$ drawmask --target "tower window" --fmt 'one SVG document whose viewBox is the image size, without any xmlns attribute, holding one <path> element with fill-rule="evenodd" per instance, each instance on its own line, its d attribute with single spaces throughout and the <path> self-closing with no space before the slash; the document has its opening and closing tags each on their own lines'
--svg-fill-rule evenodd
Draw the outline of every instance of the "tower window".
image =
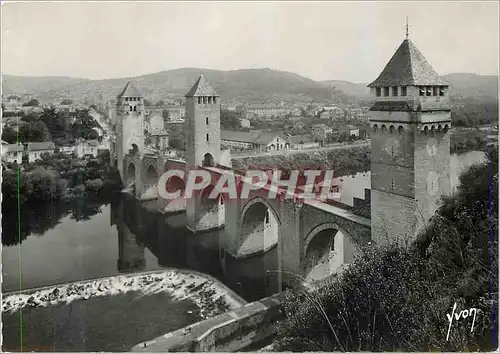
<svg viewBox="0 0 500 354">
<path fill-rule="evenodd" d="M 376 97 L 380 97 L 381 95 L 381 89 L 380 87 L 376 87 Z"/>
<path fill-rule="evenodd" d="M 133 110 L 132 106 L 129 106 L 129 110 L 132 111 Z"/>
<path fill-rule="evenodd" d="M 209 135 L 207 132 L 206 137 L 206 141 L 209 142 Z"/>
<path fill-rule="evenodd" d="M 428 86 L 426 88 L 426 96 L 431 96 L 432 94 L 432 87 Z"/>
<path fill-rule="evenodd" d="M 269 224 L 269 212 L 267 209 L 265 216 L 265 223 L 268 224 Z"/>
<path fill-rule="evenodd" d="M 208 117 L 206 117 L 206 124 L 208 125 L 209 124 L 208 119 Z"/>
<path fill-rule="evenodd" d="M 444 91 L 445 91 L 444 87 L 440 87 L 439 90 L 439 96 L 444 96 Z"/>
<path fill-rule="evenodd" d="M 200 97 L 196 98 L 198 99 L 198 104 L 201 104 L 202 102 L 202 98 Z"/>
<path fill-rule="evenodd" d="M 437 96 L 438 94 L 438 88 L 439 87 L 435 86 L 433 88 L 433 96 Z"/>
<path fill-rule="evenodd" d="M 419 96 L 424 96 L 425 94 L 425 88 L 423 87 L 419 87 Z"/>
<path fill-rule="evenodd" d="M 134 106 L 133 109 L 134 112 L 138 111 L 137 110 L 137 106 Z"/>
<path fill-rule="evenodd" d="M 398 90 L 397 86 L 393 86 L 395 87 L 392 87 L 392 96 L 398 96 Z"/>
<path fill-rule="evenodd" d="M 208 104 L 211 104 L 212 97 L 210 95 L 208 98 Z"/>
<path fill-rule="evenodd" d="M 214 95 L 213 100 L 214 105 L 216 102 L 216 98 Z"/>
<path fill-rule="evenodd" d="M 401 89 L 401 96 L 407 96 L 407 88 L 406 86 L 402 86 Z"/>
<path fill-rule="evenodd" d="M 207 102 L 207 97 L 203 97 L 203 103 L 206 104 Z"/>
<path fill-rule="evenodd" d="M 389 87 L 384 87 L 384 95 L 385 97 L 389 96 Z"/>
</svg>

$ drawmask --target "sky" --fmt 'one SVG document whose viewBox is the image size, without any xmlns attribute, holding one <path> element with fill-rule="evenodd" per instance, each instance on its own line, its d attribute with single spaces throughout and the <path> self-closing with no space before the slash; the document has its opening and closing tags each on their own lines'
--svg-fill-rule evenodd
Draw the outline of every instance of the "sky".
<svg viewBox="0 0 500 354">
<path fill-rule="evenodd" d="M 439 74 L 463 72 L 491 75 L 498 75 L 499 27 L 498 2 L 308 2 L 77 2 L 3 3 L 1 7 L 2 44 L 1 59 L 2 74 L 33 76 L 66 76 L 99 79 L 136 76 L 160 71 L 186 67 L 226 70 L 253 68 L 268 68 L 293 72 L 317 80 L 346 80 L 356 82 L 368 82 L 376 78 L 405 37 L 405 23 L 408 16 L 410 38 Z"/>
</svg>

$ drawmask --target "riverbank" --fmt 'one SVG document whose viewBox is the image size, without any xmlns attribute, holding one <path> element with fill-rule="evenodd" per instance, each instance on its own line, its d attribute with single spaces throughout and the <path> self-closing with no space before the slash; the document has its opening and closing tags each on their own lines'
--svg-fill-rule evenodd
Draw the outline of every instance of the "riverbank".
<svg viewBox="0 0 500 354">
<path fill-rule="evenodd" d="M 348 175 L 368 171 L 370 168 L 371 161 L 370 146 L 357 146 L 349 148 L 324 151 L 310 151 L 306 150 L 298 151 L 292 155 L 285 154 L 281 155 L 263 156 L 250 157 L 243 159 L 232 159 L 232 167 L 237 170 L 262 169 L 273 169 L 280 168 L 287 171 L 296 170 L 303 171 L 307 169 L 330 170 L 334 170 L 336 177 L 343 175 Z"/>
<path fill-rule="evenodd" d="M 308 169 L 335 170 L 335 177 L 343 175 L 352 175 L 356 173 L 369 171 L 371 166 L 371 145 L 355 146 L 346 145 L 341 149 L 333 149 L 323 148 L 324 150 L 309 149 L 289 151 L 282 151 L 280 155 L 276 152 L 270 155 L 247 156 L 243 158 L 239 156 L 232 157 L 232 167 L 237 170 L 245 171 L 251 169 L 274 169 L 278 168 L 287 171 L 297 170 L 302 171 Z M 450 154 L 462 154 L 474 151 L 485 151 L 489 142 L 487 138 L 487 132 L 482 130 L 458 129 L 454 129 L 451 134 L 450 147 Z"/>
</svg>

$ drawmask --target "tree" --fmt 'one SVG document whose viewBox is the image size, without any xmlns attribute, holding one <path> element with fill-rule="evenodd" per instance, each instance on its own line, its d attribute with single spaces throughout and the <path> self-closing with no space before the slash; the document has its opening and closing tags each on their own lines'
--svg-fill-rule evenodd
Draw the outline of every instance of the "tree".
<svg viewBox="0 0 500 354">
<path fill-rule="evenodd" d="M 160 107 L 165 105 L 165 102 L 163 100 L 159 100 L 156 104 L 157 107 Z"/>
<path fill-rule="evenodd" d="M 23 104 L 24 107 L 28 107 L 39 106 L 39 101 L 36 99 L 31 99 L 31 100 Z"/>
<path fill-rule="evenodd" d="M 153 106 L 153 103 L 149 100 L 145 98 L 144 99 L 144 105 L 147 106 Z"/>
<path fill-rule="evenodd" d="M 63 105 L 69 105 L 73 104 L 73 100 L 69 99 L 63 99 L 60 104 Z"/>
<path fill-rule="evenodd" d="M 34 122 L 40 119 L 40 115 L 36 113 L 32 112 L 26 113 L 28 114 L 23 115 L 21 119 L 24 121 L 29 122 Z"/>
<path fill-rule="evenodd" d="M 170 115 L 168 110 L 166 109 L 165 108 L 162 112 L 162 116 L 164 120 L 168 120 L 169 119 L 169 115 Z"/>
<path fill-rule="evenodd" d="M 6 141 L 6 142 L 11 144 L 16 143 L 17 139 L 17 133 L 12 127 L 8 126 L 7 126 L 3 129 L 2 136 L 2 140 Z"/>
<path fill-rule="evenodd" d="M 241 125 L 238 114 L 237 112 L 230 111 L 221 109 L 220 116 L 221 127 L 225 129 L 232 130 L 239 130 L 241 127 Z"/>
<path fill-rule="evenodd" d="M 50 134 L 47 127 L 43 121 L 38 121 L 34 122 L 30 122 L 20 126 L 19 131 L 19 137 L 20 141 L 27 142 L 41 142 L 50 140 Z"/>
</svg>

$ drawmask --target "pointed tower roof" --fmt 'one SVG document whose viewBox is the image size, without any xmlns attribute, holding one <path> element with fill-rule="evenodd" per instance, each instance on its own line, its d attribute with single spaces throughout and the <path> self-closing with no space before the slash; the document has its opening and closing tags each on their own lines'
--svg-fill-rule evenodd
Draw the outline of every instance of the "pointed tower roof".
<svg viewBox="0 0 500 354">
<path fill-rule="evenodd" d="M 368 87 L 406 86 L 429 85 L 450 85 L 442 79 L 435 71 L 415 45 L 409 39 L 405 39 L 396 51 L 377 79 L 368 85 Z"/>
<path fill-rule="evenodd" d="M 142 93 L 129 81 L 128 81 L 124 88 L 121 92 L 117 97 L 117 98 L 126 97 L 143 97 Z"/>
<path fill-rule="evenodd" d="M 208 82 L 203 75 L 200 75 L 200 76 L 188 93 L 184 96 L 186 97 L 203 96 L 219 96 L 217 92 L 208 84 Z"/>
</svg>

